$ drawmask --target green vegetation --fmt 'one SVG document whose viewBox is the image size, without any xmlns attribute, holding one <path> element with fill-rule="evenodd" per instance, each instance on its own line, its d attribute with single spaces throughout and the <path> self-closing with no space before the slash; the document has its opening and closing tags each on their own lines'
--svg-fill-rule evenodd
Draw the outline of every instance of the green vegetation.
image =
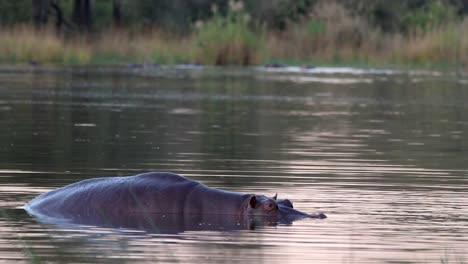
<svg viewBox="0 0 468 264">
<path fill-rule="evenodd" d="M 325 63 L 434 65 L 435 64 L 463 66 L 468 64 L 468 3 L 456 0 L 414 0 L 410 1 L 358 0 L 299 0 L 258 1 L 244 0 L 150 1 L 107 0 L 91 2 L 87 0 L 69 0 L 65 1 L 39 0 L 32 6 L 31 1 L 21 1 L 0 3 L 0 62 L 7 63 L 33 62 L 67 64 L 110 63 L 196 63 L 226 65 L 248 65 L 282 61 L 309 64 Z"/>
<path fill-rule="evenodd" d="M 435 28 L 441 27 L 450 22 L 455 21 L 456 15 L 456 11 L 454 7 L 449 5 L 445 5 L 440 1 L 430 1 L 428 4 L 412 12 L 408 12 L 403 18 L 403 22 L 407 29 L 408 30 L 414 30 L 429 31 Z"/>
<path fill-rule="evenodd" d="M 249 25 L 250 16 L 242 11 L 243 7 L 242 2 L 238 2 L 230 7 L 229 13 L 225 16 L 217 14 L 198 29 L 195 34 L 194 39 L 195 48 L 194 53 L 194 57 L 195 61 L 207 64 L 228 65 L 226 64 L 246 65 L 259 63 L 261 55 L 261 47 L 264 46 L 264 37 L 262 31 L 257 29 L 254 32 Z"/>
</svg>

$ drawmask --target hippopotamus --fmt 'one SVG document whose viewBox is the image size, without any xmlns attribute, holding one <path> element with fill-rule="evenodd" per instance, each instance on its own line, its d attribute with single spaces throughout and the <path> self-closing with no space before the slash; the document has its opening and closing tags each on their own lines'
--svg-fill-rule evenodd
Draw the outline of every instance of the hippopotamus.
<svg viewBox="0 0 468 264">
<path fill-rule="evenodd" d="M 277 199 L 277 195 L 270 197 L 262 195 L 238 193 L 211 188 L 201 183 L 176 174 L 164 172 L 149 172 L 133 176 L 119 177 L 109 177 L 88 179 L 59 188 L 40 195 L 28 202 L 24 207 L 30 214 L 48 222 L 65 222 L 110 227 L 123 227 L 178 231 L 190 230 L 219 229 L 235 229 L 252 228 L 257 224 L 266 225 L 289 224 L 298 219 L 311 218 L 323 219 L 327 217 L 322 213 L 307 214 L 294 209 L 291 201 L 286 199 Z"/>
</svg>

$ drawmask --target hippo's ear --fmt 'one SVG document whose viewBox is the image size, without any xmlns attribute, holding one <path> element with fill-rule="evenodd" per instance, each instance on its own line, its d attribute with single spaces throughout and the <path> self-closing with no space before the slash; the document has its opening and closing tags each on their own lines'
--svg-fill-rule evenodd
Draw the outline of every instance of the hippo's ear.
<svg viewBox="0 0 468 264">
<path fill-rule="evenodd" d="M 257 199 L 255 195 L 251 195 L 248 199 L 249 199 L 249 204 L 250 208 L 255 208 L 257 204 Z"/>
<path fill-rule="evenodd" d="M 273 200 L 277 200 L 278 193 L 276 193 L 272 198 Z"/>
</svg>

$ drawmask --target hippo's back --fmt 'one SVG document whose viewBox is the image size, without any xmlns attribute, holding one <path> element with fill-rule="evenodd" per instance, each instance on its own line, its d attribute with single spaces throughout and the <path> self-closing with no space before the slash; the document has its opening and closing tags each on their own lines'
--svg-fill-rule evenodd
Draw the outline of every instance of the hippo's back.
<svg viewBox="0 0 468 264">
<path fill-rule="evenodd" d="M 127 177 L 117 177 L 99 178 L 84 180 L 43 194 L 35 198 L 25 205 L 25 209 L 32 214 L 47 217 L 61 218 L 92 217 L 113 217 L 123 214 L 142 212 L 161 213 L 179 213 L 183 211 L 187 194 L 199 183 L 178 175 L 170 173 L 159 173 L 151 172 Z"/>
</svg>

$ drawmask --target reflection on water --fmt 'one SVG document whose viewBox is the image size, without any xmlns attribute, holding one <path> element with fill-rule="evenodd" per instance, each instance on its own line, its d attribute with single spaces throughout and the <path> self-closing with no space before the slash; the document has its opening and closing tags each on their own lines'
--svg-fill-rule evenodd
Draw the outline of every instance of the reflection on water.
<svg viewBox="0 0 468 264">
<path fill-rule="evenodd" d="M 350 69 L 346 68 L 224 69 L 185 66 L 181 67 L 125 68 L 46 68 L 26 69 L 3 67 L 0 72 L 0 262 L 82 262 L 189 262 L 220 263 L 225 262 L 312 263 L 467 263 L 468 199 L 466 187 L 468 176 L 466 160 L 468 147 L 467 75 L 446 72 Z M 134 229 L 99 228 L 91 226 L 49 225 L 38 222 L 20 207 L 28 200 L 48 190 L 83 179 L 101 176 L 130 175 L 149 170 L 176 172 L 214 187 L 234 191 L 272 195 L 291 199 L 299 210 L 306 212 L 324 211 L 330 217 L 323 221 L 306 220 L 276 227 L 264 226 L 249 230 L 223 231 L 191 231 L 175 234 L 151 234 Z"/>
</svg>

